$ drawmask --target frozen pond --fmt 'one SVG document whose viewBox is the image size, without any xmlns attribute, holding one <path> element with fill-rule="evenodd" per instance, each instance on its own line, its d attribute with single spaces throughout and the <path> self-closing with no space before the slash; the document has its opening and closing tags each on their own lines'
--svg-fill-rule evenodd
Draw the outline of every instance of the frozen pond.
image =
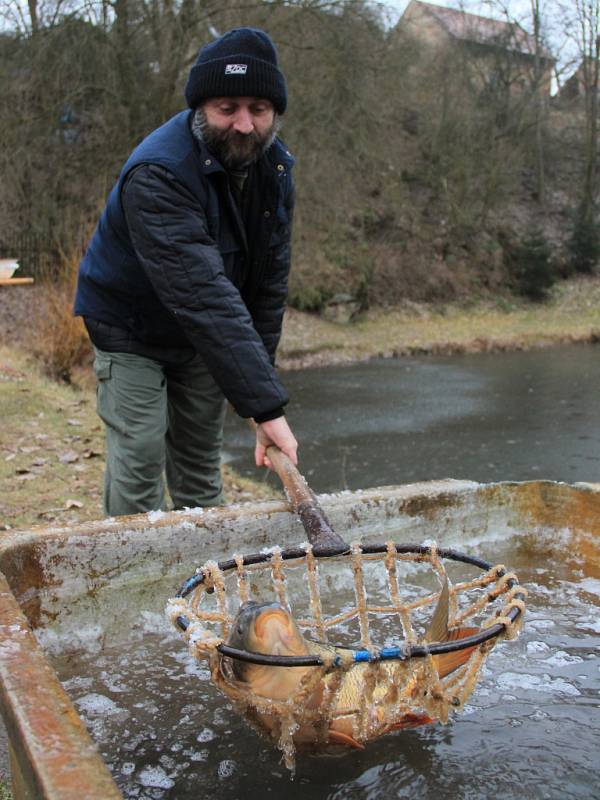
<svg viewBox="0 0 600 800">
<path fill-rule="evenodd" d="M 534 351 L 436 358 L 378 360 L 352 366 L 321 368 L 283 374 L 291 399 L 287 414 L 300 443 L 300 460 L 303 469 L 315 491 L 324 492 L 438 479 L 447 477 L 480 481 L 519 480 L 600 481 L 600 347 L 579 345 Z M 231 413 L 226 430 L 226 451 L 233 466 L 256 478 L 250 447 L 252 437 L 241 421 Z"/>
</svg>

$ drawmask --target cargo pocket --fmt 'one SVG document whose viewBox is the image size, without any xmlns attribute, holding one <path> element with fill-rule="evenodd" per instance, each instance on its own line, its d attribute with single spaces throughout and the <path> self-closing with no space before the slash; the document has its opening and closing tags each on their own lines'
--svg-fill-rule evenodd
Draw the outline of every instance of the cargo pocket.
<svg viewBox="0 0 600 800">
<path fill-rule="evenodd" d="M 102 354 L 97 352 L 93 365 L 95 374 L 97 379 L 96 396 L 96 408 L 98 415 L 106 425 L 121 434 L 126 434 L 126 427 L 118 409 L 116 390 L 111 379 L 112 373 L 112 360 L 109 355 Z"/>
<path fill-rule="evenodd" d="M 110 379 L 111 375 L 111 357 L 96 353 L 93 367 L 98 381 L 102 381 Z"/>
</svg>

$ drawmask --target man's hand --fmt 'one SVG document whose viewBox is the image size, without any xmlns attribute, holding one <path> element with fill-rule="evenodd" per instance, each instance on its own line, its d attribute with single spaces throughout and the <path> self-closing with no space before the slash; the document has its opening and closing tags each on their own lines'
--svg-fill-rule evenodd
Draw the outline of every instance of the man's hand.
<svg viewBox="0 0 600 800">
<path fill-rule="evenodd" d="M 294 465 L 297 465 L 297 450 L 298 444 L 287 422 L 285 415 L 275 419 L 267 421 L 257 425 L 256 430 L 256 437 L 255 460 L 257 466 L 266 466 L 272 469 L 272 464 L 265 454 L 266 448 L 270 445 L 274 444 L 291 460 Z"/>
</svg>

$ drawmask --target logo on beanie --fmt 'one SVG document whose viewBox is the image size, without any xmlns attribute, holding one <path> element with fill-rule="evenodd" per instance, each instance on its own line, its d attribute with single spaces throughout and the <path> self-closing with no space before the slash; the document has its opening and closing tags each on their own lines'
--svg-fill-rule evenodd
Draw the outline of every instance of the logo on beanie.
<svg viewBox="0 0 600 800">
<path fill-rule="evenodd" d="M 242 74 L 246 74 L 247 70 L 247 64 L 227 64 L 225 67 L 225 75 Z"/>
</svg>

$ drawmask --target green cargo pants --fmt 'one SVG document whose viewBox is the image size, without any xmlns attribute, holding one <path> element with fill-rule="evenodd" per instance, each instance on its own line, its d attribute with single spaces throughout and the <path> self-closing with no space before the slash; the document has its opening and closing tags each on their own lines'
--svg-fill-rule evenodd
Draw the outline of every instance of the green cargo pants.
<svg viewBox="0 0 600 800">
<path fill-rule="evenodd" d="M 97 412 L 106 425 L 107 449 L 103 503 L 104 514 L 114 516 L 163 509 L 165 504 L 164 472 L 174 508 L 220 505 L 223 501 L 220 456 L 225 408 L 224 398 L 201 357 L 195 356 L 183 364 L 172 364 L 133 354 L 104 352 L 96 348 L 94 367 L 97 378 Z"/>
</svg>

